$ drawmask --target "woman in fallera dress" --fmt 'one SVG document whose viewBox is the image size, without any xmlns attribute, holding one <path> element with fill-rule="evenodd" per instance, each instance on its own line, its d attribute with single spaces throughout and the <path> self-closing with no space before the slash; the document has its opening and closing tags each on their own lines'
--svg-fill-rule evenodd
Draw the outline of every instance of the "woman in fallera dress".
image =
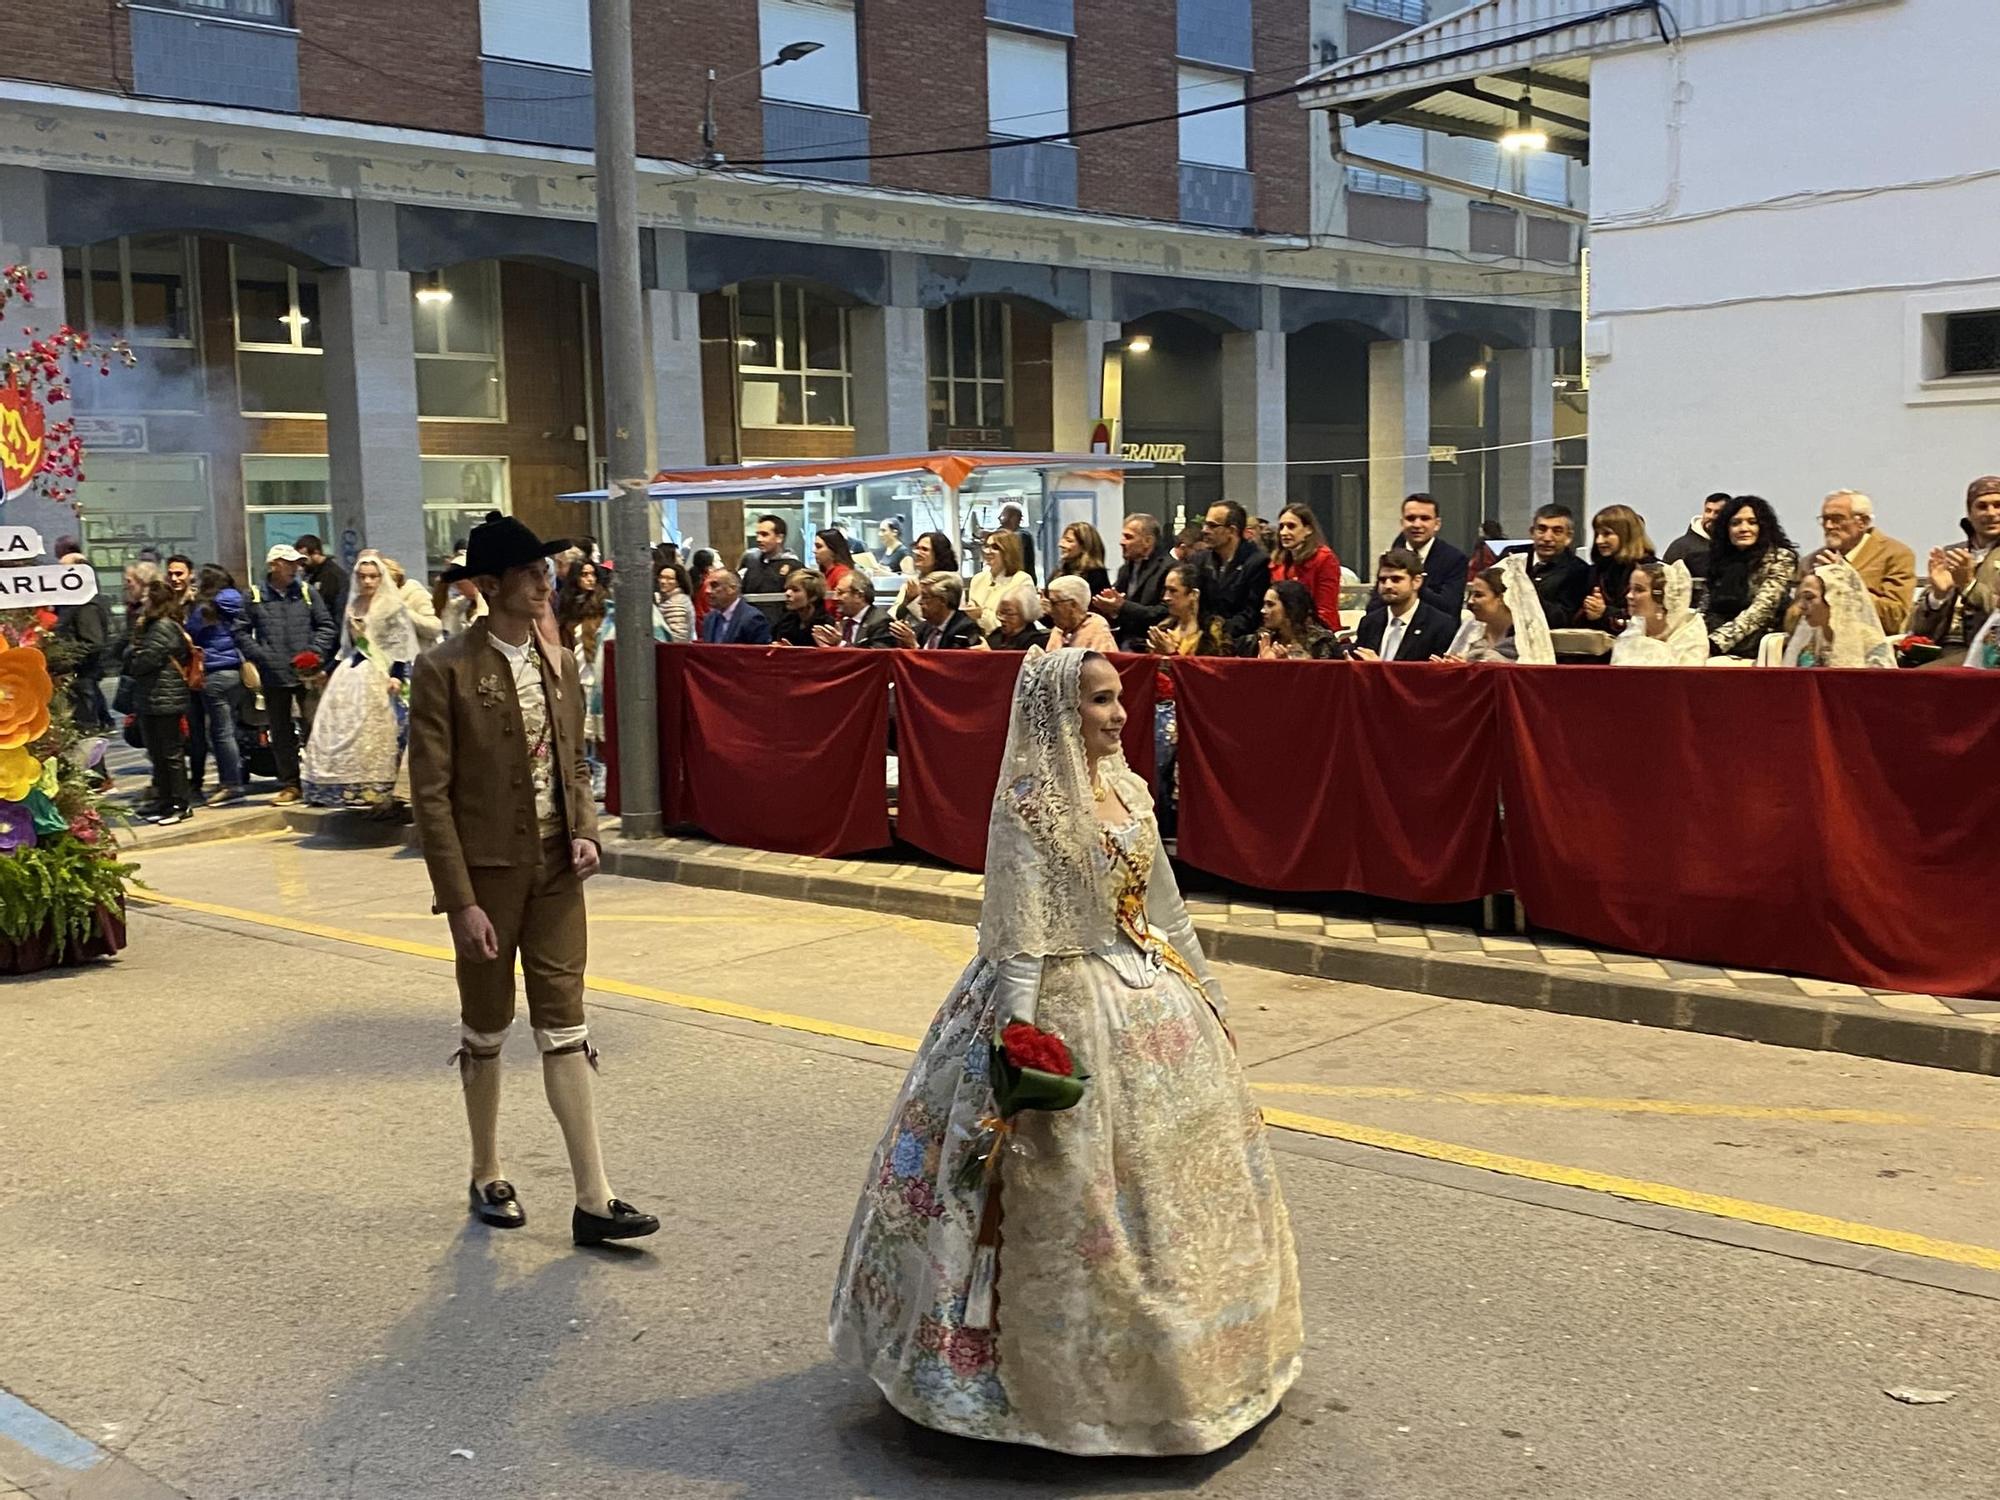
<svg viewBox="0 0 2000 1500">
<path fill-rule="evenodd" d="M 1223 1021 L 1224 998 L 1206 964 L 1162 849 L 1145 784 L 1123 762 L 1118 672 L 1100 654 L 1073 649 L 1028 655 L 1019 678 L 990 828 L 979 949 L 929 1029 L 870 1164 L 843 1257 L 829 1324 L 834 1351 L 869 1374 L 898 1412 L 951 1434 L 1085 1454 L 1167 1455 L 1213 1452 L 1267 1418 L 1298 1375 L 1303 1340 L 1295 1249 L 1269 1142 Z M 996 1105 L 991 1079 L 994 1038 L 1018 1021 L 1061 1036 L 1087 1080 L 1074 1108 L 1022 1111 L 998 1156 L 997 1269 L 990 1302 L 973 1278 L 986 1187 L 961 1173 Z"/>
</svg>

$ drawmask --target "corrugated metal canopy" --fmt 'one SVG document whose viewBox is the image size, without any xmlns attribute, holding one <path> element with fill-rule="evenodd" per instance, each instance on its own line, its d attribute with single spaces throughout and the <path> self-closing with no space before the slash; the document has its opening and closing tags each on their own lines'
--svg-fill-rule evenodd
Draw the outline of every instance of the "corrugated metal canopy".
<svg viewBox="0 0 2000 1500">
<path fill-rule="evenodd" d="M 1483 0 L 1308 76 L 1314 85 L 1299 96 L 1306 107 L 1332 109 L 1361 123 L 1388 121 L 1453 134 L 1496 140 L 1517 122 L 1525 99 L 1536 127 L 1547 133 L 1551 150 L 1587 159 L 1589 140 L 1589 57 L 1613 47 L 1661 43 L 1669 34 L 1657 0 Z"/>
</svg>

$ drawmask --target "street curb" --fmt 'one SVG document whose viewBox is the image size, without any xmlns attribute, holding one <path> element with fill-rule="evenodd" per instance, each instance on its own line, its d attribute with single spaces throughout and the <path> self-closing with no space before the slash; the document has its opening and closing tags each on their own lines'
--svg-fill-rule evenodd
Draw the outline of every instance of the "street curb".
<svg viewBox="0 0 2000 1500">
<path fill-rule="evenodd" d="M 1316 934 L 1241 929 L 1198 915 L 1195 922 L 1210 958 L 1285 973 L 1472 1001 L 1991 1076 L 2000 1075 L 2000 1032 L 1961 1018 L 1882 1013 L 1838 1000 L 1718 991 L 1676 981 L 1547 970 L 1484 955 L 1398 950 Z M 919 886 L 637 848 L 610 841 L 601 850 L 605 874 L 879 912 L 969 926 L 977 923 L 981 902 L 977 893 Z"/>
</svg>

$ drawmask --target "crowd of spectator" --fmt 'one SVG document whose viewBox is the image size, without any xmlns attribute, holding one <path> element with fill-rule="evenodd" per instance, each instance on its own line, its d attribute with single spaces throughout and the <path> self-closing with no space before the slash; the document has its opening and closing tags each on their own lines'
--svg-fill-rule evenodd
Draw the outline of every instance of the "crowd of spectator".
<svg viewBox="0 0 2000 1500">
<path fill-rule="evenodd" d="M 1286 505 L 1273 524 L 1220 500 L 1169 542 L 1158 519 L 1141 513 L 1125 518 L 1113 574 L 1104 536 L 1086 521 L 1063 527 L 1047 584 L 1038 583 L 1031 538 L 1015 505 L 980 540 L 980 566 L 964 578 L 951 538 L 927 531 L 905 548 L 900 517 L 879 526 L 884 555 L 902 563 L 898 592 L 884 610 L 841 531 L 819 532 L 810 569 L 785 550 L 785 521 L 767 514 L 755 522 L 755 547 L 736 569 L 709 574 L 703 640 L 829 647 L 1022 650 L 1047 644 L 1178 655 L 1405 662 L 1444 659 L 1538 663 L 1578 659 L 1637 665 L 1767 662 L 1801 666 L 1898 664 L 1898 642 L 1924 636 L 1945 662 L 1990 663 L 2000 640 L 2000 476 L 1970 486 L 1963 542 L 1933 549 L 1921 574 L 1912 548 L 1878 529 L 1871 498 L 1854 490 L 1832 491 L 1821 504 L 1822 546 L 1810 552 L 1789 537 L 1771 505 L 1760 496 L 1716 492 L 1661 553 L 1638 510 L 1616 503 L 1590 514 L 1587 534 L 1570 508 L 1550 503 L 1534 513 L 1526 542 L 1507 546 L 1490 523 L 1472 557 L 1442 537 L 1440 505 L 1426 493 L 1406 498 L 1395 543 L 1375 561 L 1373 588 L 1357 620 L 1342 620 L 1342 588 L 1354 586 L 1308 505 Z M 767 596 L 758 608 L 740 603 L 742 593 Z"/>
</svg>

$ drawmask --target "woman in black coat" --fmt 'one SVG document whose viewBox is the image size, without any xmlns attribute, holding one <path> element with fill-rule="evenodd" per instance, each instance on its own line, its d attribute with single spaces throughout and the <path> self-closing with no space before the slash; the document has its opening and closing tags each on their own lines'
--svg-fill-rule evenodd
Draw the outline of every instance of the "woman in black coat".
<svg viewBox="0 0 2000 1500">
<path fill-rule="evenodd" d="M 153 771 L 152 795 L 139 809 L 141 815 L 158 824 L 177 823 L 191 816 L 192 794 L 183 721 L 191 705 L 191 693 L 185 672 L 191 657 L 190 641 L 179 620 L 180 599 L 163 578 L 154 577 L 143 584 L 137 616 L 126 644 L 123 671 L 132 686 L 132 704 Z"/>
</svg>

